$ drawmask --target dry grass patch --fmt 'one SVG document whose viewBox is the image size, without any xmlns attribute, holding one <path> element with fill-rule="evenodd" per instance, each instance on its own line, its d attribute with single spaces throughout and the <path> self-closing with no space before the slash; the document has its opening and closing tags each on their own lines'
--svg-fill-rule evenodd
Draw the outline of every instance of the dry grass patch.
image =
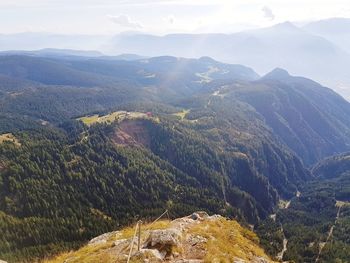
<svg viewBox="0 0 350 263">
<path fill-rule="evenodd" d="M 186 115 L 191 111 L 189 110 L 182 110 L 182 111 L 175 113 L 171 114 L 173 115 L 181 119 L 181 120 L 185 119 Z"/>
<path fill-rule="evenodd" d="M 272 262 L 266 255 L 263 249 L 259 247 L 259 241 L 257 237 L 253 232 L 242 227 L 235 221 L 228 220 L 223 218 L 219 218 L 221 219 L 209 221 L 204 224 L 199 224 L 193 227 L 189 231 L 189 233 L 202 236 L 208 240 L 204 245 L 206 252 L 205 262 L 233 262 L 233 260 L 238 258 L 251 262 L 255 257 L 260 257 Z"/>
<path fill-rule="evenodd" d="M 58 256 L 52 259 L 48 260 L 44 260 L 43 263 L 61 263 L 65 262 L 74 263 L 80 263 L 82 262 L 87 263 L 104 262 L 108 263 L 109 262 L 115 262 L 117 258 L 116 256 L 114 257 L 109 253 L 105 253 L 108 249 L 112 247 L 113 243 L 112 241 L 111 241 L 104 244 L 102 244 L 91 246 L 85 246 L 78 250 L 79 251 L 65 253 Z"/>
<path fill-rule="evenodd" d="M 341 207 L 348 206 L 349 207 L 350 206 L 350 202 L 345 201 L 341 201 L 337 200 L 336 203 L 336 207 Z"/>
<path fill-rule="evenodd" d="M 107 240 L 107 242 L 102 244 L 86 245 L 78 250 L 64 253 L 55 257 L 55 258 L 44 260 L 43 263 L 61 263 L 65 262 L 74 263 L 95 263 L 99 262 L 108 263 L 125 262 L 125 260 L 121 260 L 120 257 L 121 255 L 113 251 L 114 243 L 115 241 L 125 239 L 131 239 L 135 233 L 135 229 L 136 225 L 132 225 L 134 226 L 127 227 L 118 232 L 114 235 L 111 235 Z M 162 229 L 167 229 L 170 225 L 170 220 L 161 220 L 152 224 L 148 224 L 142 225 L 141 230 L 141 237 L 143 242 L 147 238 L 149 230 Z M 125 246 L 126 250 L 125 253 L 128 253 L 129 249 L 129 244 Z M 134 247 L 135 252 L 136 247 Z"/>
<path fill-rule="evenodd" d="M 5 134 L 1 134 L 0 137 L 0 144 L 6 142 L 11 142 L 15 144 L 16 146 L 20 146 L 21 145 L 18 139 L 11 133 L 7 133 Z"/>
<path fill-rule="evenodd" d="M 147 231 L 154 230 L 160 230 L 169 228 L 171 221 L 169 220 L 160 220 L 156 222 L 152 224 L 153 223 L 143 224 L 141 226 L 141 232 L 142 234 L 146 234 Z M 134 234 L 136 225 L 132 225 L 134 226 L 127 227 L 122 230 L 121 230 L 120 234 L 121 233 L 118 239 L 125 239 L 132 238 Z"/>
</svg>

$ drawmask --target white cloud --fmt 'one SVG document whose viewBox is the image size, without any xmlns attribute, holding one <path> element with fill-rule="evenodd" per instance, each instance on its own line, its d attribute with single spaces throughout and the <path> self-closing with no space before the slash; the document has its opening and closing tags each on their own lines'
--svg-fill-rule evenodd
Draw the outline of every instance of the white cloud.
<svg viewBox="0 0 350 263">
<path fill-rule="evenodd" d="M 265 6 L 261 9 L 264 14 L 264 17 L 270 20 L 274 20 L 275 18 L 275 16 L 271 8 L 267 7 L 269 6 Z"/>
<path fill-rule="evenodd" d="M 6 33 L 27 31 L 26 25 L 31 25 L 31 31 L 42 31 L 42 25 L 45 25 L 45 30 L 52 32 L 94 34 L 115 34 L 128 29 L 156 34 L 166 34 L 170 32 L 195 32 L 199 31 L 204 33 L 209 32 L 231 33 L 248 28 L 263 27 L 288 20 L 295 22 L 303 22 L 323 19 L 331 17 L 350 17 L 349 0 L 263 0 L 135 0 L 0 0 L 0 33 Z M 106 14 L 110 14 L 107 19 Z"/>
<path fill-rule="evenodd" d="M 132 20 L 128 15 L 122 14 L 120 15 L 115 15 L 117 16 L 111 15 L 106 16 L 114 23 L 123 27 L 131 28 L 135 29 L 139 29 L 143 28 L 142 24 L 140 22 Z"/>
</svg>

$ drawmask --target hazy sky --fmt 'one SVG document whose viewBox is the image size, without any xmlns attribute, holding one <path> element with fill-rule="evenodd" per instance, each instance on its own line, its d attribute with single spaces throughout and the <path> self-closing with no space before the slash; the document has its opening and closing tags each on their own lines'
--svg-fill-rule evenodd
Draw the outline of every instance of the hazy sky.
<svg viewBox="0 0 350 263">
<path fill-rule="evenodd" d="M 251 0 L 114 0 L 0 0 L 0 33 L 31 32 L 51 32 L 69 34 L 73 33 L 94 34 L 113 34 L 125 31 L 138 31 L 156 34 L 162 34 L 174 32 L 221 32 L 228 33 L 250 28 L 266 26 L 288 20 L 302 22 L 333 17 L 350 17 L 350 7 L 349 0 L 269 0 L 263 1 Z"/>
</svg>

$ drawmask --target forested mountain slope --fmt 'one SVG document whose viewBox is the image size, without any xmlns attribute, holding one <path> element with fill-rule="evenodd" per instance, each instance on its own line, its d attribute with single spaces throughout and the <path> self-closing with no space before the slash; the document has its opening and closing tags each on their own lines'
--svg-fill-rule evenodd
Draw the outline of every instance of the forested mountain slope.
<svg viewBox="0 0 350 263">
<path fill-rule="evenodd" d="M 78 246 L 92 237 L 136 221 L 139 217 L 151 219 L 167 208 L 173 216 L 181 216 L 197 210 L 204 210 L 236 218 L 246 224 L 256 224 L 267 218 L 274 210 L 280 199 L 291 199 L 313 176 L 304 165 L 311 165 L 325 156 L 348 149 L 349 103 L 334 93 L 309 80 L 289 76 L 286 72 L 276 71 L 260 79 L 254 71 L 243 66 L 223 64 L 206 57 L 197 60 L 165 57 L 126 61 L 102 59 L 59 59 L 10 55 L 0 57 L 0 93 L 0 208 L 2 220 L 1 231 L 5 233 L 0 240 L 0 257 L 12 262 L 40 257 Z"/>
<path fill-rule="evenodd" d="M 285 70 L 277 69 L 258 80 L 253 82 L 243 83 L 229 84 L 222 89 L 223 94 L 245 102 L 254 107 L 257 112 L 262 115 L 266 123 L 281 140 L 286 144 L 299 156 L 300 156 L 306 165 L 311 165 L 325 157 L 331 155 L 349 150 L 350 144 L 350 104 L 336 93 L 310 80 L 303 78 L 290 76 Z"/>
<path fill-rule="evenodd" d="M 339 155 L 338 155 L 327 158 L 323 160 L 318 163 L 313 167 L 312 172 L 316 177 L 323 178 L 335 178 L 339 177 L 344 173 L 346 173 L 350 171 L 350 153 L 344 153 Z"/>
<path fill-rule="evenodd" d="M 4 142 L 1 146 L 2 165 L 1 174 L 2 181 L 1 188 L 2 197 L 1 208 L 5 222 L 4 229 L 22 229 L 3 236 L 2 257 L 10 259 L 39 255 L 50 247 L 61 249 L 76 245 L 92 236 L 125 224 L 137 216 L 148 217 L 155 216 L 162 209 L 169 209 L 172 215 L 181 215 L 197 209 L 202 209 L 235 217 L 254 224 L 269 214 L 277 202 L 279 194 L 287 197 L 294 194 L 298 184 L 310 177 L 299 161 L 286 150 L 281 150 L 273 141 L 268 142 L 247 134 L 251 144 L 243 141 L 231 142 L 229 127 L 214 128 L 214 124 L 209 121 L 199 121 L 198 125 L 160 115 L 160 123 L 150 120 L 125 120 L 118 124 L 101 124 L 88 128 L 74 124 L 66 124 L 63 131 L 58 131 L 45 127 L 38 131 L 15 133 L 21 145 Z M 266 160 L 257 160 L 255 155 L 266 154 Z M 135 127 L 141 129 L 141 134 L 131 130 Z M 45 231 L 56 230 L 43 238 Z M 117 138 L 130 136 L 128 142 Z M 217 137 L 214 143 L 213 136 Z M 229 141 L 225 142 L 225 136 Z"/>
<path fill-rule="evenodd" d="M 134 61 L 98 59 L 77 58 L 73 60 L 45 58 L 15 55 L 0 56 L 0 107 L 1 113 L 10 113 L 30 116 L 52 122 L 58 122 L 89 113 L 100 112 L 123 106 L 129 103 L 170 103 L 193 94 L 214 79 L 242 79 L 253 80 L 259 77 L 253 70 L 243 66 L 223 64 L 208 58 L 203 58 L 198 60 L 184 59 L 179 59 L 172 57 L 163 57 Z"/>
</svg>

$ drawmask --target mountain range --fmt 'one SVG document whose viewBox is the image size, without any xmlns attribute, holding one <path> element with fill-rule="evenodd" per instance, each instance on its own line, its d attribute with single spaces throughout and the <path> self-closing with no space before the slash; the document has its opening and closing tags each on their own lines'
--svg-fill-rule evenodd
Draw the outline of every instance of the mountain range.
<svg viewBox="0 0 350 263">
<path fill-rule="evenodd" d="M 101 36 L 77 36 L 29 33 L 0 36 L 0 50 L 28 50 L 48 48 L 47 47 L 93 50 L 98 50 L 108 54 L 136 54 L 144 56 L 162 56 L 167 55 L 179 57 L 196 58 L 203 56 L 209 56 L 220 61 L 250 66 L 260 74 L 265 74 L 277 67 L 284 68 L 294 75 L 304 76 L 315 80 L 325 86 L 332 88 L 346 98 L 350 97 L 350 78 L 347 70 L 350 65 L 350 58 L 349 49 L 350 37 L 348 31 L 350 20 L 346 18 L 335 18 L 308 23 L 301 27 L 296 26 L 288 21 L 271 27 L 230 34 L 176 34 L 157 36 L 139 33 L 123 33 L 113 37 Z M 90 52 L 90 56 L 95 56 L 96 54 Z M 27 43 L 24 47 L 21 43 Z"/>
</svg>

